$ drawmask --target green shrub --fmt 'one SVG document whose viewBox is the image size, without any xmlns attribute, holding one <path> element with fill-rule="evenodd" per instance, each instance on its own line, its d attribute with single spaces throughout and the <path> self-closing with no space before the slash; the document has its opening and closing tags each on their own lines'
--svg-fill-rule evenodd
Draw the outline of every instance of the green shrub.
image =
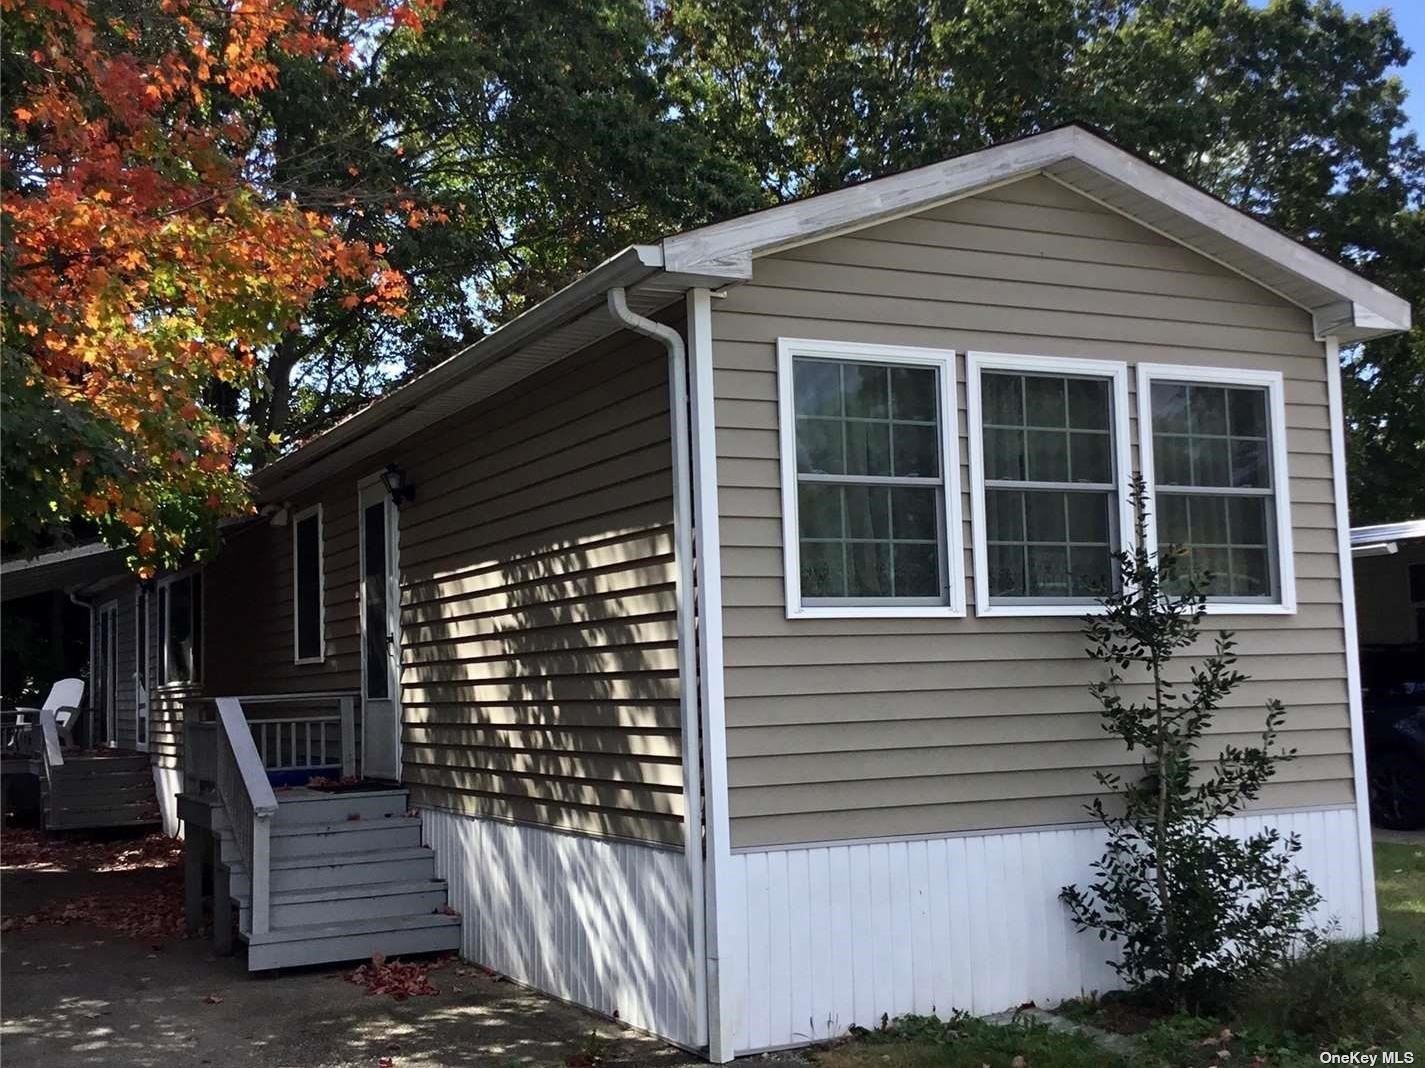
<svg viewBox="0 0 1425 1068">
<path fill-rule="evenodd" d="M 1233 1003 L 1240 1028 L 1252 1034 L 1278 1036 L 1284 1044 L 1293 1044 L 1304 1052 L 1371 1047 L 1406 1049 L 1402 1041 L 1425 1041 L 1425 956 L 1417 942 L 1382 937 L 1368 940 L 1325 943 L 1269 975 L 1240 986 Z"/>
<path fill-rule="evenodd" d="M 1231 633 L 1219 633 L 1213 651 L 1187 672 L 1175 671 L 1174 658 L 1197 641 L 1211 575 L 1179 574 L 1180 554 L 1170 549 L 1160 555 L 1147 549 L 1145 487 L 1137 475 L 1132 488 L 1137 535 L 1134 547 L 1118 554 L 1120 590 L 1102 600 L 1104 613 L 1086 619 L 1087 654 L 1107 667 L 1107 677 L 1091 686 L 1106 732 L 1121 739 L 1130 753 L 1141 753 L 1141 774 L 1129 777 L 1101 771 L 1095 777 L 1112 804 L 1095 799 L 1087 810 L 1106 829 L 1106 851 L 1093 866 L 1097 878 L 1087 887 L 1065 886 L 1060 894 L 1080 931 L 1093 931 L 1119 947 L 1119 958 L 1110 962 L 1130 990 L 1155 993 L 1173 1010 L 1215 1011 L 1232 983 L 1267 971 L 1313 940 L 1307 925 L 1320 896 L 1293 862 L 1300 841 L 1268 828 L 1242 839 L 1224 833 L 1220 823 L 1257 798 L 1279 764 L 1295 755 L 1275 746 L 1286 713 L 1279 701 L 1268 701 L 1260 745 L 1224 745 L 1210 765 L 1197 752 L 1224 700 L 1248 677 L 1238 671 Z M 1146 700 L 1125 700 L 1122 686 L 1147 683 Z"/>
</svg>

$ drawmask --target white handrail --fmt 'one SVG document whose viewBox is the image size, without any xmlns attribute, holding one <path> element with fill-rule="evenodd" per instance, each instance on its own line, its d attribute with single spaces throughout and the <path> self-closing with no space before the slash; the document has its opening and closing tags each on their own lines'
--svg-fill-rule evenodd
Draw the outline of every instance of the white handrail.
<svg viewBox="0 0 1425 1068">
<path fill-rule="evenodd" d="M 277 810 L 277 802 L 238 698 L 224 697 L 215 700 L 220 725 L 216 779 L 216 786 L 228 816 L 241 854 L 249 872 L 251 904 L 251 934 L 267 934 L 270 926 L 270 839 L 271 821 Z"/>
</svg>

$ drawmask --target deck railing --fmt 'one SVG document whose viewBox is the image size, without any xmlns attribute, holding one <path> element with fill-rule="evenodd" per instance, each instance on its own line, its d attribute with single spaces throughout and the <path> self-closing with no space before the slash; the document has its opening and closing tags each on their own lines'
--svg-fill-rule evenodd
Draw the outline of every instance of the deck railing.
<svg viewBox="0 0 1425 1068">
<path fill-rule="evenodd" d="M 276 771 L 295 771 L 340 767 L 343 778 L 356 775 L 356 694 L 340 692 L 310 694 L 247 695 L 241 698 L 259 753 L 266 768 Z"/>
<path fill-rule="evenodd" d="M 239 698 L 216 698 L 218 716 L 213 781 L 222 802 L 241 856 L 248 870 L 250 882 L 250 930 L 252 934 L 267 934 L 270 924 L 270 839 L 271 821 L 277 810 L 277 801 L 260 758 Z"/>
<path fill-rule="evenodd" d="M 339 768 L 342 777 L 353 777 L 357 774 L 359 735 L 356 714 L 358 695 L 350 691 L 316 693 L 237 695 L 263 767 L 270 772 L 292 772 Z M 212 700 L 193 699 L 184 717 L 184 757 L 186 789 L 197 793 L 214 782 L 215 724 L 211 716 Z"/>
</svg>

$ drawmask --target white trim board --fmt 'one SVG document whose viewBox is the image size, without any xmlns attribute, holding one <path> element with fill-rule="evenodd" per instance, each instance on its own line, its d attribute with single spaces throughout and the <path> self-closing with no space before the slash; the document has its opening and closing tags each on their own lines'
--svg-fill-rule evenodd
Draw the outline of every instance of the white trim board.
<svg viewBox="0 0 1425 1068">
<path fill-rule="evenodd" d="M 1049 1006 L 1064 998 L 1121 986 L 1106 962 L 1109 952 L 1093 933 L 1078 934 L 1056 895 L 1064 884 L 1087 884 L 1103 848 L 1102 828 L 1086 827 L 735 854 L 731 859 L 731 921 L 747 930 L 724 963 L 724 977 L 745 989 L 740 1016 L 731 1022 L 736 1053 L 743 1054 L 835 1038 L 853 1024 L 874 1028 L 883 1014 L 971 1012 L 992 1014 L 1030 1001 Z M 1296 858 L 1326 900 L 1317 923 L 1339 922 L 1336 937 L 1358 937 L 1364 930 L 1355 809 L 1340 808 L 1308 812 L 1243 814 L 1224 821 L 1227 832 L 1243 837 L 1268 827 L 1300 835 L 1304 847 Z"/>
<path fill-rule="evenodd" d="M 698 661 L 704 784 L 705 915 L 708 1057 L 715 1064 L 733 1059 L 731 1023 L 740 1012 L 745 992 L 737 983 L 722 981 L 722 961 L 745 936 L 737 914 L 725 905 L 734 889 L 728 878 L 731 838 L 726 726 L 722 585 L 711 298 L 706 288 L 691 289 L 687 301 L 694 502 L 697 610 L 700 627 Z"/>
<path fill-rule="evenodd" d="M 779 449 L 780 453 L 784 583 L 787 619 L 838 618 L 959 618 L 965 615 L 965 585 L 960 483 L 959 444 L 955 352 L 951 350 L 781 337 L 777 341 Z M 840 361 L 928 367 L 937 372 L 943 509 L 944 541 L 945 604 L 828 604 L 806 605 L 801 598 L 800 578 L 798 483 L 793 363 L 797 357 L 823 358 Z"/>
<path fill-rule="evenodd" d="M 1362 686 L 1349 512 L 1344 405 L 1338 344 L 1333 338 L 1326 341 L 1326 357 L 1328 365 L 1328 398 L 1330 417 L 1334 507 L 1336 516 L 1351 741 L 1359 872 L 1362 899 L 1363 933 L 1371 936 L 1379 930 L 1369 807 Z"/>
<path fill-rule="evenodd" d="M 1118 512 L 1118 544 L 1115 549 L 1132 545 L 1134 528 L 1132 507 L 1128 497 L 1128 482 L 1132 468 L 1127 364 L 1121 361 L 1095 360 L 1037 355 L 971 351 L 966 355 L 967 425 L 970 483 L 973 572 L 975 583 L 976 616 L 984 617 L 1082 616 L 1102 613 L 1102 606 L 1088 601 L 1065 604 L 1037 603 L 991 603 L 988 584 L 988 546 L 981 401 L 981 375 L 984 370 L 1100 378 L 1109 380 L 1112 405 L 1113 460 Z"/>
<path fill-rule="evenodd" d="M 1283 377 L 1280 372 L 1218 367 L 1152 363 L 1140 363 L 1136 367 L 1140 466 L 1148 493 L 1149 509 L 1146 525 L 1149 547 L 1158 552 L 1156 517 L 1158 496 L 1156 491 L 1153 449 L 1151 385 L 1155 381 L 1247 386 L 1266 389 L 1268 397 L 1268 417 L 1270 421 L 1272 482 L 1276 526 L 1275 561 L 1277 570 L 1278 596 L 1275 602 L 1227 602 L 1208 600 L 1206 611 L 1210 615 L 1292 615 L 1297 610 L 1289 477 L 1288 450 Z"/>
</svg>

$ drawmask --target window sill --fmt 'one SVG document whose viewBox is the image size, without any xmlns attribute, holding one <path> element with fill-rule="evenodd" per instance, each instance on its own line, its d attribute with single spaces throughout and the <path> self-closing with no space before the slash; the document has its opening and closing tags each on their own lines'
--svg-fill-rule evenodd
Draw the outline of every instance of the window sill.
<svg viewBox="0 0 1425 1068">
<path fill-rule="evenodd" d="M 292 662 L 297 666 L 302 666 L 319 665 L 325 663 L 325 656 L 319 657 L 297 658 Z"/>
<path fill-rule="evenodd" d="M 786 616 L 788 620 L 811 619 L 861 619 L 884 618 L 964 618 L 967 613 L 962 609 L 946 605 L 887 606 L 848 605 L 844 606 L 818 605 L 787 609 Z"/>
<path fill-rule="evenodd" d="M 1209 601 L 1205 606 L 1205 613 L 1209 616 L 1236 615 L 1294 615 L 1298 612 L 1294 605 L 1285 605 L 1278 603 L 1213 603 Z"/>
<path fill-rule="evenodd" d="M 1104 615 L 1104 606 L 1097 604 L 1018 604 L 1012 605 L 1002 604 L 977 607 L 976 614 L 979 618 L 1054 617 L 1060 618 Z"/>
</svg>

